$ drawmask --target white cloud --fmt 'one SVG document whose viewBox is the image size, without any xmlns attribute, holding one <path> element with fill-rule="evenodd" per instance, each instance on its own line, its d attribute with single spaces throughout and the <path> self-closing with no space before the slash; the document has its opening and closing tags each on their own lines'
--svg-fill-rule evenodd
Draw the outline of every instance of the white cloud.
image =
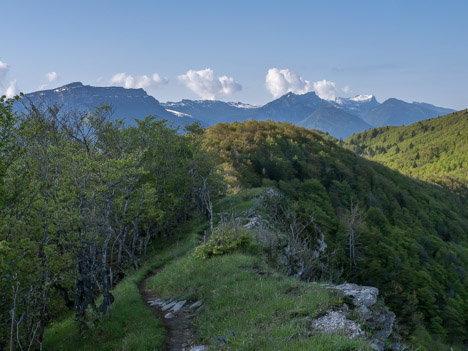
<svg viewBox="0 0 468 351">
<path fill-rule="evenodd" d="M 219 77 L 215 76 L 213 70 L 209 68 L 197 71 L 193 70 L 190 70 L 185 74 L 178 76 L 178 80 L 184 84 L 188 88 L 203 99 L 213 100 L 218 97 L 226 97 L 231 95 L 234 93 L 242 90 L 242 86 L 231 77 L 223 76 Z"/>
<path fill-rule="evenodd" d="M 349 85 L 344 86 L 342 89 L 341 89 L 344 94 L 347 94 L 351 92 L 351 87 L 350 89 Z"/>
<path fill-rule="evenodd" d="M 333 82 L 325 80 L 321 80 L 321 81 L 314 82 L 313 85 L 315 91 L 320 98 L 327 100 L 335 100 L 337 91 L 336 84 Z"/>
<path fill-rule="evenodd" d="M 155 73 L 150 77 L 146 75 L 134 77 L 123 72 L 124 73 L 118 73 L 111 77 L 109 83 L 118 85 L 122 86 L 126 88 L 134 88 L 138 89 L 141 88 L 146 89 L 150 87 L 159 87 L 163 85 L 168 83 L 168 79 L 159 75 L 159 74 Z"/>
<path fill-rule="evenodd" d="M 330 81 L 324 80 L 313 82 L 305 79 L 296 73 L 286 69 L 272 68 L 268 70 L 265 80 L 267 90 L 271 93 L 274 98 L 277 98 L 289 92 L 292 92 L 296 94 L 304 94 L 313 91 L 322 99 L 331 100 L 335 99 L 337 92 L 336 84 Z M 350 91 L 349 86 L 345 86 L 342 90 L 346 93 Z"/>
<path fill-rule="evenodd" d="M 18 94 L 17 87 L 17 81 L 15 80 L 11 80 L 13 81 L 10 81 L 5 91 L 0 90 L 0 96 L 4 95 L 8 98 L 11 98 Z M 9 65 L 6 63 L 0 60 L 0 88 L 2 88 L 5 86 L 4 83 L 6 77 L 9 70 Z"/>
<path fill-rule="evenodd" d="M 274 98 L 280 97 L 288 92 L 292 92 L 298 94 L 304 94 L 313 90 L 313 87 L 311 82 L 303 78 L 296 73 L 292 72 L 288 69 L 272 68 L 268 70 L 265 81 L 266 86 L 267 90 L 271 93 Z"/>
<path fill-rule="evenodd" d="M 14 80 L 10 82 L 8 87 L 6 90 L 5 94 L 7 98 L 11 98 L 17 95 L 17 91 L 16 80 Z"/>
<path fill-rule="evenodd" d="M 46 78 L 48 81 L 49 82 L 57 82 L 55 81 L 59 80 L 59 76 L 58 76 L 57 72 L 53 71 L 55 72 L 50 72 L 46 74 Z"/>
<path fill-rule="evenodd" d="M 0 60 L 0 87 L 4 86 L 3 85 L 3 80 L 4 80 L 9 69 L 8 65 L 4 62 Z"/>
</svg>

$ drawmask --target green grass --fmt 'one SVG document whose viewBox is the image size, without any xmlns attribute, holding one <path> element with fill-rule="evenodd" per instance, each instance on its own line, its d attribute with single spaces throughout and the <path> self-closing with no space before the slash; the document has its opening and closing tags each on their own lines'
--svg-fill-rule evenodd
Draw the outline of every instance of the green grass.
<svg viewBox="0 0 468 351">
<path fill-rule="evenodd" d="M 224 212 L 228 212 L 233 211 L 234 215 L 238 215 L 237 216 L 246 212 L 255 205 L 256 199 L 261 193 L 268 188 L 262 187 L 257 187 L 243 190 L 237 194 L 225 197 L 217 201 L 214 207 L 214 213 Z"/>
<path fill-rule="evenodd" d="M 287 278 L 270 270 L 259 257 L 240 252 L 204 260 L 188 255 L 171 263 L 161 272 L 148 280 L 148 287 L 161 296 L 175 295 L 182 299 L 190 298 L 204 300 L 204 306 L 196 320 L 196 332 L 200 343 L 214 347 L 218 337 L 226 338 L 227 344 L 223 345 L 223 350 L 240 350 L 244 351 L 263 350 L 368 350 L 367 343 L 358 340 L 352 341 L 343 336 L 335 335 L 313 334 L 309 329 L 310 320 L 328 309 L 339 298 L 331 292 L 314 284 L 307 284 L 292 278 Z M 230 335 L 233 329 L 237 335 Z"/>
<path fill-rule="evenodd" d="M 196 243 L 195 229 L 192 234 L 181 240 L 175 239 L 163 247 L 156 246 L 149 255 L 144 265 L 139 271 L 131 273 L 115 287 L 112 292 L 116 299 L 109 316 L 104 318 L 101 322 L 96 323 L 95 328 L 82 330 L 78 322 L 74 321 L 72 312 L 61 320 L 53 323 L 46 330 L 43 350 L 92 351 L 108 351 L 112 350 L 135 351 L 163 350 L 165 335 L 165 330 L 162 324 L 145 305 L 138 290 L 138 285 L 152 270 L 189 251 Z"/>
</svg>

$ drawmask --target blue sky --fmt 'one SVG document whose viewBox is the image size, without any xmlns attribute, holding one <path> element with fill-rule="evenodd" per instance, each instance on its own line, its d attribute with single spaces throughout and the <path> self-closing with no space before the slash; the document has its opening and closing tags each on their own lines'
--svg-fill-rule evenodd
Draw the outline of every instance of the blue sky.
<svg viewBox="0 0 468 351">
<path fill-rule="evenodd" d="M 137 1 L 48 1 L 0 0 L 2 14 L 0 22 L 0 93 L 16 91 L 30 92 L 43 88 L 53 88 L 74 81 L 92 85 L 120 85 L 130 87 L 143 87 L 160 101 L 207 98 L 263 104 L 289 90 L 299 93 L 315 90 L 323 97 L 352 96 L 359 94 L 374 94 L 380 102 L 392 97 L 410 101 L 421 101 L 458 109 L 468 108 L 468 1 L 409 1 L 287 1 Z"/>
</svg>

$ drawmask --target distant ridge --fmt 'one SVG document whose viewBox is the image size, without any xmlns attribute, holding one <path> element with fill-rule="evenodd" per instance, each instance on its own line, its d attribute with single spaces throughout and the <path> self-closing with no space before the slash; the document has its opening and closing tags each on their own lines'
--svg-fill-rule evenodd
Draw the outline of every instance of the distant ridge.
<svg viewBox="0 0 468 351">
<path fill-rule="evenodd" d="M 423 120 L 455 111 L 425 103 L 409 103 L 395 99 L 389 99 L 380 104 L 374 95 L 358 95 L 354 97 L 329 100 L 322 99 L 314 92 L 302 94 L 288 93 L 262 106 L 255 106 L 239 102 L 227 102 L 212 100 L 191 100 L 185 99 L 178 102 L 161 103 L 142 89 L 128 89 L 120 87 L 94 87 L 77 81 L 54 89 L 39 91 L 27 94 L 23 100 L 26 105 L 31 102 L 37 105 L 45 104 L 50 105 L 59 104 L 65 112 L 73 109 L 82 110 L 89 110 L 106 103 L 114 108 L 114 119 L 123 119 L 131 125 L 135 118 L 140 119 L 150 115 L 156 115 L 168 121 L 174 127 L 187 125 L 199 121 L 203 127 L 222 122 L 244 121 L 249 119 L 287 122 L 313 129 L 317 129 L 338 138 L 347 138 L 352 134 L 374 127 L 388 125 L 406 125 Z M 16 107 L 20 111 L 25 109 L 20 102 Z"/>
<path fill-rule="evenodd" d="M 333 130 L 334 132 L 333 136 L 337 138 L 343 138 L 343 139 L 356 132 L 372 128 L 371 126 L 358 117 L 349 113 L 342 109 L 327 104 L 321 106 L 305 119 L 297 124 L 309 129 L 326 130 Z"/>
<path fill-rule="evenodd" d="M 31 103 L 37 106 L 57 104 L 61 106 L 64 113 L 74 109 L 83 111 L 92 110 L 96 107 L 105 104 L 111 106 L 114 112 L 112 117 L 115 119 L 123 119 L 129 124 L 133 124 L 135 119 L 142 119 L 150 115 L 156 115 L 161 118 L 168 120 L 169 124 L 175 127 L 195 123 L 194 119 L 187 116 L 178 116 L 167 111 L 154 97 L 150 96 L 142 89 L 128 89 L 121 87 L 96 87 L 88 85 L 84 85 L 80 82 L 73 82 L 54 89 L 44 90 L 26 94 L 22 100 L 22 103 L 17 103 L 15 106 L 17 110 L 22 111 L 26 110 L 23 103 L 27 106 Z"/>
<path fill-rule="evenodd" d="M 417 122 L 408 126 L 398 127 L 382 127 L 359 133 L 353 135 L 346 140 L 344 146 L 365 157 L 382 163 L 406 175 L 444 186 L 468 196 L 468 109 L 435 118 Z"/>
<path fill-rule="evenodd" d="M 234 108 L 233 103 L 209 100 L 189 100 L 185 99 L 179 102 L 162 103 L 161 105 L 173 111 L 179 111 L 205 122 L 210 126 L 220 122 L 244 121 L 249 119 L 260 120 L 270 120 L 287 122 L 328 133 L 337 138 L 347 138 L 352 134 L 374 127 L 384 125 L 405 125 L 452 112 L 455 110 L 439 107 L 425 103 L 409 103 L 395 99 L 388 99 L 383 103 L 379 103 L 374 95 L 359 95 L 348 98 L 337 97 L 333 100 L 323 100 L 313 92 L 302 94 L 296 94 L 289 92 L 282 96 L 260 107 L 250 106 L 244 108 L 239 102 Z"/>
</svg>

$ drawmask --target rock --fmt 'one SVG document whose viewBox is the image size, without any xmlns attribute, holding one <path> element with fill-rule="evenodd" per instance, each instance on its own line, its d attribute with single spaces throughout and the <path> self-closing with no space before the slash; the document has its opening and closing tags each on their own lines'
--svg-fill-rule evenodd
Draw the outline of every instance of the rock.
<svg viewBox="0 0 468 351">
<path fill-rule="evenodd" d="M 172 307 L 171 311 L 175 313 L 177 312 L 185 305 L 186 301 L 185 300 L 183 301 L 178 302 Z"/>
<path fill-rule="evenodd" d="M 385 307 L 380 307 L 382 308 L 374 309 L 372 319 L 369 320 L 368 323 L 373 329 L 377 331 L 378 335 L 383 338 L 387 338 L 391 335 L 393 327 L 394 322 L 396 317 L 394 313 L 390 311 Z"/>
<path fill-rule="evenodd" d="M 374 339 L 373 341 L 372 339 L 371 345 L 372 349 L 378 351 L 384 351 L 385 349 L 384 345 L 385 346 L 383 341 L 378 339 Z"/>
<path fill-rule="evenodd" d="M 364 335 L 364 332 L 357 323 L 346 318 L 343 312 L 336 311 L 330 311 L 324 316 L 312 321 L 311 325 L 314 330 L 330 334 L 333 333 L 343 333 L 352 339 Z"/>
<path fill-rule="evenodd" d="M 335 289 L 341 291 L 344 295 L 352 298 L 352 303 L 357 307 L 364 306 L 368 308 L 372 306 L 376 303 L 379 292 L 378 288 L 367 286 L 360 286 L 356 284 L 347 283 L 333 287 Z"/>
<path fill-rule="evenodd" d="M 164 314 L 164 318 L 169 319 L 170 319 L 174 318 L 174 314 L 170 312 L 168 313 L 165 315 Z"/>
<path fill-rule="evenodd" d="M 360 319 L 365 322 L 372 318 L 373 316 L 373 314 L 371 310 L 367 307 L 363 305 L 357 308 L 357 309 Z"/>
<path fill-rule="evenodd" d="M 189 309 L 194 309 L 202 305 L 203 303 L 203 301 L 199 300 L 201 301 L 198 301 L 189 306 Z"/>
<path fill-rule="evenodd" d="M 177 302 L 178 301 L 174 301 L 163 305 L 162 306 L 161 310 L 164 311 L 168 310 L 169 309 L 174 306 Z"/>
<path fill-rule="evenodd" d="M 397 351 L 404 351 L 409 349 L 410 348 L 406 345 L 399 342 L 395 342 L 397 343 L 392 344 L 391 349 Z"/>
<path fill-rule="evenodd" d="M 189 349 L 189 351 L 209 351 L 209 347 L 204 345 L 199 345 L 201 346 L 195 346 Z"/>
<path fill-rule="evenodd" d="M 148 301 L 148 303 L 150 306 L 161 305 L 164 303 L 164 300 L 158 299 L 156 300 L 152 300 Z"/>
</svg>

